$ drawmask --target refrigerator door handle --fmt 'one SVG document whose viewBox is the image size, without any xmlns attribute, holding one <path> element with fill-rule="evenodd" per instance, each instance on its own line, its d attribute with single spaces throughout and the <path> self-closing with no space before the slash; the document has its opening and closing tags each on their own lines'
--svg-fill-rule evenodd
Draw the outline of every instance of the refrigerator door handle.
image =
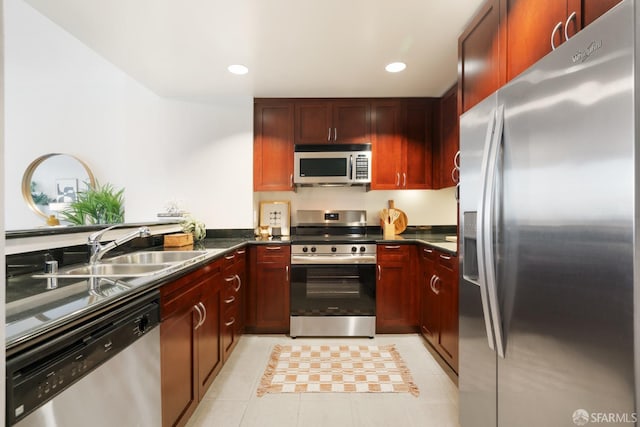
<svg viewBox="0 0 640 427">
<path fill-rule="evenodd" d="M 495 340 L 493 328 L 491 322 L 491 313 L 486 282 L 485 265 L 485 257 L 484 253 L 485 247 L 484 242 L 485 238 L 483 232 L 483 218 L 486 204 L 485 195 L 485 191 L 488 171 L 489 147 L 495 131 L 496 117 L 496 111 L 493 110 L 490 121 L 487 127 L 487 132 L 485 138 L 482 162 L 481 167 L 481 191 L 476 219 L 476 248 L 478 275 L 476 281 L 469 277 L 464 277 L 479 286 L 484 320 L 488 343 L 489 348 L 495 351 L 494 344 Z"/>
<path fill-rule="evenodd" d="M 482 222 L 481 233 L 483 238 L 481 243 L 483 247 L 485 277 L 490 307 L 497 354 L 503 359 L 505 355 L 505 346 L 500 309 L 498 299 L 493 233 L 494 211 L 496 196 L 496 179 L 498 172 L 498 159 L 503 138 L 504 112 L 504 105 L 500 105 L 496 111 L 495 129 L 488 148 L 487 169 L 481 198 L 485 201 L 481 216 Z"/>
</svg>

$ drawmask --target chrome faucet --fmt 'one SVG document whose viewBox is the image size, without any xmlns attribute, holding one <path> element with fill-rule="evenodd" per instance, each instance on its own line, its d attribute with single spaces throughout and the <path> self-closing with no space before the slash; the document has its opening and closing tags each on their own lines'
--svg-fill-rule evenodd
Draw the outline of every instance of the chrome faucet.
<svg viewBox="0 0 640 427">
<path fill-rule="evenodd" d="M 116 224 L 92 234 L 88 238 L 88 244 L 91 249 L 90 264 L 95 264 L 101 260 L 107 252 L 137 237 L 145 237 L 150 236 L 150 229 L 147 227 L 140 227 L 135 231 L 111 242 L 105 244 L 101 244 L 100 241 L 105 232 L 117 227 L 122 226 L 122 224 Z"/>
</svg>

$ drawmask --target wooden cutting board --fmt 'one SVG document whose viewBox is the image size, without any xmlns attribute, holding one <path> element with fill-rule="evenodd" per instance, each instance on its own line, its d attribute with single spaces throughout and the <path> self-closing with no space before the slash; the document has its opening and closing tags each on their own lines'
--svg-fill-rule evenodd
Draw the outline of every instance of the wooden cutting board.
<svg viewBox="0 0 640 427">
<path fill-rule="evenodd" d="M 394 199 L 388 201 L 389 209 L 394 209 L 400 213 L 400 215 L 394 224 L 395 226 L 395 233 L 400 234 L 406 230 L 408 224 L 408 220 L 407 216 L 405 212 L 395 207 Z"/>
</svg>

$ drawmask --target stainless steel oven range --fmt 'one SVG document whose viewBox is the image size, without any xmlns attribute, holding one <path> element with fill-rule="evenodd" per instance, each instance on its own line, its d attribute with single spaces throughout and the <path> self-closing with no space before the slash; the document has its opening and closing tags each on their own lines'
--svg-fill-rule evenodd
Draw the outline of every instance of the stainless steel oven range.
<svg viewBox="0 0 640 427">
<path fill-rule="evenodd" d="M 376 285 L 376 243 L 366 238 L 366 211 L 320 211 L 298 210 L 296 233 L 293 237 L 291 255 L 291 285 L 290 294 L 291 302 L 290 333 L 291 337 L 304 336 L 366 336 L 371 338 L 375 335 Z"/>
</svg>

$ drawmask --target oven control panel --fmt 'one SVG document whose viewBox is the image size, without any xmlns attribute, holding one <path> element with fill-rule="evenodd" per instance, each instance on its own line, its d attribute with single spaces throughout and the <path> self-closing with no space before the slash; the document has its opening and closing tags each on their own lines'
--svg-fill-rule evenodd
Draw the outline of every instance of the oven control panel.
<svg viewBox="0 0 640 427">
<path fill-rule="evenodd" d="M 325 264 L 329 265 L 336 264 L 376 264 L 376 244 L 354 243 L 343 244 L 321 243 L 295 244 L 291 246 L 291 264 Z"/>
</svg>

